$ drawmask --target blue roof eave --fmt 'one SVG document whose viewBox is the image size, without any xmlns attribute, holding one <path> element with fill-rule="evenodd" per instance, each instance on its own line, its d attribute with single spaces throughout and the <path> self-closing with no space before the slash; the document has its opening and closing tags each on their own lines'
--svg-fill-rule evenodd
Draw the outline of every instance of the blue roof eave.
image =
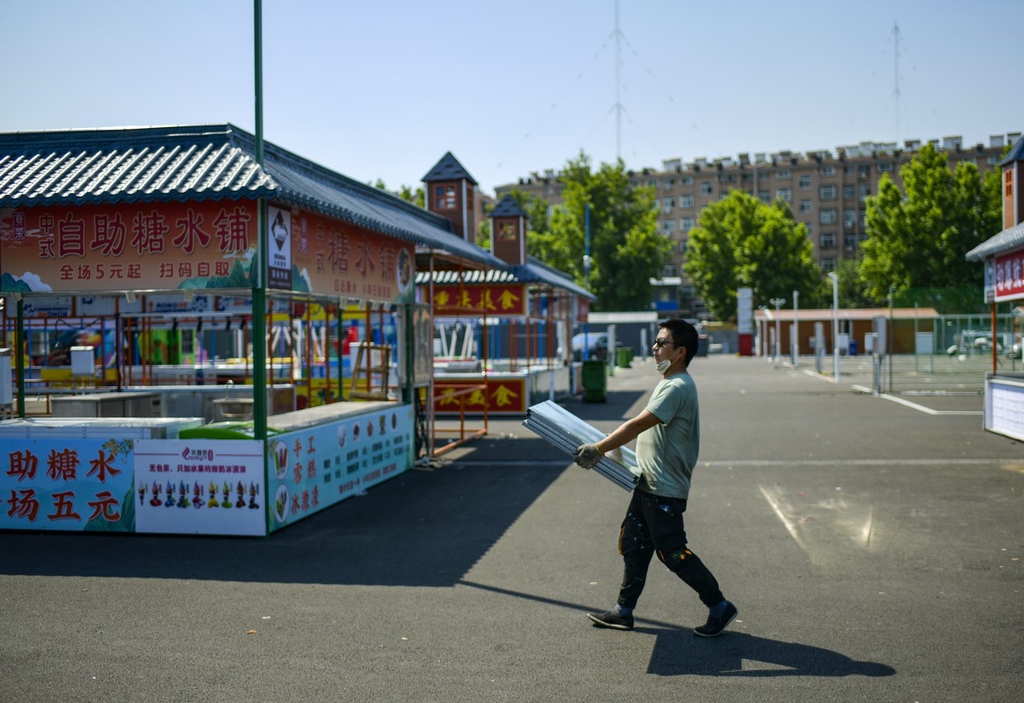
<svg viewBox="0 0 1024 703">
<path fill-rule="evenodd" d="M 983 261 L 988 258 L 1024 248 L 1024 221 L 1010 228 L 1004 230 L 973 249 L 965 255 L 965 259 L 972 262 Z"/>
</svg>

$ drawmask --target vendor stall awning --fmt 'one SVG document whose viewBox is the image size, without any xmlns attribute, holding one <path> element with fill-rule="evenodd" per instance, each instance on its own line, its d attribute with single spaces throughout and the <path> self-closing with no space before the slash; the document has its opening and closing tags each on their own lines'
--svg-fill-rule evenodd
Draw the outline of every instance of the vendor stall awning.
<svg viewBox="0 0 1024 703">
<path fill-rule="evenodd" d="M 576 283 L 564 273 L 553 268 L 533 257 L 529 257 L 528 263 L 512 266 L 511 271 L 520 283 L 540 283 L 563 289 L 593 301 L 597 301 L 597 296 L 587 291 Z"/>
<path fill-rule="evenodd" d="M 504 268 L 505 264 L 488 252 L 455 235 L 448 220 L 383 191 L 341 175 L 266 141 L 263 169 L 256 161 L 254 136 L 230 124 L 206 125 L 0 133 L 0 208 L 121 203 L 254 199 L 262 197 L 307 209 L 430 249 L 445 252 L 481 265 Z"/>
<path fill-rule="evenodd" d="M 1024 221 L 997 234 L 976 247 L 966 254 L 965 259 L 973 262 L 982 261 L 987 258 L 1024 248 Z"/>
<path fill-rule="evenodd" d="M 597 297 L 576 284 L 565 274 L 531 257 L 529 263 L 522 265 L 513 265 L 510 270 L 489 270 L 485 271 L 467 270 L 463 271 L 447 270 L 416 272 L 416 282 L 419 286 L 432 282 L 440 285 L 473 284 L 499 284 L 516 283 L 541 284 L 567 291 L 596 302 Z"/>
</svg>

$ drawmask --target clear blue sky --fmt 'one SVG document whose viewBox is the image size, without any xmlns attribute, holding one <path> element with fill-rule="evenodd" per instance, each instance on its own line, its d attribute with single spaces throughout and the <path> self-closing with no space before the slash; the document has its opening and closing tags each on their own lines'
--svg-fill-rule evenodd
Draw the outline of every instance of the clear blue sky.
<svg viewBox="0 0 1024 703">
<path fill-rule="evenodd" d="M 823 0 L 736 0 L 727 3 L 674 0 L 621 0 L 619 7 L 621 152 L 628 168 L 659 167 L 663 159 L 734 156 L 742 152 L 809 151 L 868 141 L 924 140 L 962 134 L 966 144 L 987 143 L 990 134 L 1024 131 L 1024 91 L 1019 90 L 1024 3 L 1017 0 L 865 0 L 854 4 Z M 382 178 L 390 188 L 416 184 L 446 151 L 452 151 L 487 192 L 539 170 L 559 168 L 582 149 L 598 163 L 616 160 L 615 0 L 424 1 L 264 0 L 264 126 L 267 140 L 362 182 Z M 2 0 L 0 131 L 230 122 L 254 131 L 253 2 L 245 0 Z M 897 101 L 897 50 L 892 29 L 899 24 Z"/>
</svg>

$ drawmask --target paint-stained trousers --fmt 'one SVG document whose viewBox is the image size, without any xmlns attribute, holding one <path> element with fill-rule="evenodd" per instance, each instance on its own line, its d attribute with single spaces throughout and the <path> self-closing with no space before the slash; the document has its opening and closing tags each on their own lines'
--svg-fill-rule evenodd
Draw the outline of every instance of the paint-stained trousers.
<svg viewBox="0 0 1024 703">
<path fill-rule="evenodd" d="M 710 607 L 722 602 L 724 598 L 715 577 L 697 556 L 688 550 L 683 517 L 686 507 L 686 499 L 660 497 L 636 488 L 633 493 L 629 507 L 620 532 L 619 551 L 624 560 L 624 574 L 618 601 L 622 607 L 634 608 L 644 588 L 651 559 L 655 552 L 664 564 L 697 593 L 704 604 Z"/>
</svg>

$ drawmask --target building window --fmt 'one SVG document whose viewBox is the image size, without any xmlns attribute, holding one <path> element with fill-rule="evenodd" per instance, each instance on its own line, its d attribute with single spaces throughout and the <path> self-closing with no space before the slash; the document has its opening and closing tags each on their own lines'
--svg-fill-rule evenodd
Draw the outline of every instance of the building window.
<svg viewBox="0 0 1024 703">
<path fill-rule="evenodd" d="M 856 243 L 856 235 L 848 234 L 844 236 L 844 247 L 847 252 L 851 252 L 855 249 Z"/>
<path fill-rule="evenodd" d="M 760 201 L 766 204 L 771 204 L 771 200 L 770 191 L 759 191 L 758 197 Z"/>
<path fill-rule="evenodd" d="M 677 275 L 676 270 L 676 266 L 672 264 L 666 264 L 663 269 L 663 277 L 674 277 Z"/>
<path fill-rule="evenodd" d="M 712 182 L 708 181 L 703 181 L 700 186 L 700 193 L 703 195 L 708 195 L 713 194 L 713 186 Z"/>
<path fill-rule="evenodd" d="M 675 199 L 670 197 L 663 199 L 662 204 L 663 208 L 666 213 L 675 207 Z"/>
<path fill-rule="evenodd" d="M 775 172 L 776 178 L 782 179 L 791 177 L 790 171 L 787 169 L 780 169 Z"/>
<path fill-rule="evenodd" d="M 855 186 L 851 185 L 844 185 L 842 193 L 844 200 L 853 200 L 855 197 Z"/>
<path fill-rule="evenodd" d="M 858 174 L 862 176 L 870 175 L 871 169 L 871 165 L 858 165 Z"/>
<path fill-rule="evenodd" d="M 823 200 L 830 200 L 836 198 L 836 185 L 825 185 L 820 187 L 819 192 L 819 198 Z"/>
<path fill-rule="evenodd" d="M 678 250 L 680 254 L 686 254 L 688 247 L 688 240 L 683 240 L 678 243 Z"/>
<path fill-rule="evenodd" d="M 692 195 L 682 195 L 679 199 L 679 208 L 692 208 L 694 205 L 694 200 Z"/>
<path fill-rule="evenodd" d="M 719 177 L 719 183 L 731 183 L 733 180 L 733 174 L 721 174 Z"/>
<path fill-rule="evenodd" d="M 878 168 L 879 172 L 884 173 L 891 173 L 893 169 L 893 166 L 891 162 L 885 162 L 883 163 L 879 163 Z"/>
<path fill-rule="evenodd" d="M 801 175 L 799 178 L 798 184 L 800 188 L 807 188 L 811 187 L 811 182 L 812 180 L 810 175 Z"/>
<path fill-rule="evenodd" d="M 866 198 L 871 195 L 871 189 L 870 185 L 861 185 L 859 189 L 860 194 L 859 197 L 862 203 L 866 202 Z"/>
<path fill-rule="evenodd" d="M 821 258 L 821 266 L 822 270 L 826 272 L 830 272 L 835 270 L 835 258 L 833 257 Z"/>
<path fill-rule="evenodd" d="M 835 247 L 835 233 L 822 233 L 821 237 L 820 246 L 823 249 L 830 249 Z"/>
<path fill-rule="evenodd" d="M 834 224 L 837 218 L 835 209 L 824 209 L 820 211 L 820 224 Z"/>
<path fill-rule="evenodd" d="M 799 213 L 809 213 L 813 211 L 813 206 L 811 200 L 801 200 L 799 203 Z"/>
<path fill-rule="evenodd" d="M 675 220 L 665 220 L 663 223 L 663 232 L 668 233 L 674 231 L 675 227 Z"/>
<path fill-rule="evenodd" d="M 1013 173 L 1012 169 L 1007 169 L 1004 173 L 1004 198 L 1012 198 L 1013 194 Z"/>
<path fill-rule="evenodd" d="M 675 183 L 675 179 L 669 178 L 663 179 L 663 188 L 666 190 L 670 190 Z"/>
<path fill-rule="evenodd" d="M 827 166 L 823 166 L 821 170 L 821 176 L 833 176 L 836 174 L 836 170 L 834 166 L 829 165 Z"/>
<path fill-rule="evenodd" d="M 843 218 L 844 226 L 848 228 L 852 228 L 855 224 L 857 219 L 857 214 L 856 210 L 852 209 L 844 209 L 843 214 Z"/>
<path fill-rule="evenodd" d="M 680 184 L 690 186 L 688 185 L 693 185 L 693 176 L 683 176 L 680 180 Z"/>
<path fill-rule="evenodd" d="M 689 217 L 680 218 L 680 230 L 684 232 L 688 232 L 693 229 L 694 222 L 693 218 Z"/>
<path fill-rule="evenodd" d="M 788 188 L 781 188 L 777 190 L 776 195 L 777 199 L 787 202 L 791 202 L 791 190 Z"/>
<path fill-rule="evenodd" d="M 449 185 L 447 186 L 435 186 L 435 205 L 436 209 L 454 209 L 456 206 L 456 192 L 454 186 Z"/>
</svg>

